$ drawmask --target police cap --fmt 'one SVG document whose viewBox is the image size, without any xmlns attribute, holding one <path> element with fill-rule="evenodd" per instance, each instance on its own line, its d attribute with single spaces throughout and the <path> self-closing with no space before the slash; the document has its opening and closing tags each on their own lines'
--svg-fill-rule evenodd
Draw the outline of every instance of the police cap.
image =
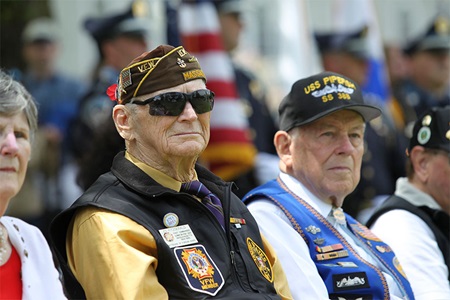
<svg viewBox="0 0 450 300">
<path fill-rule="evenodd" d="M 131 36 L 145 38 L 145 37 L 149 30 L 149 26 L 145 19 L 141 18 L 142 12 L 139 11 L 142 7 L 137 6 L 135 1 L 127 11 L 117 14 L 107 16 L 87 18 L 84 23 L 85 28 L 98 43 L 115 38 L 119 36 Z M 139 10 L 135 9 L 139 7 Z"/>
<path fill-rule="evenodd" d="M 364 26 L 356 30 L 347 32 L 343 32 L 315 33 L 315 37 L 319 51 L 322 53 L 331 52 L 343 52 L 348 53 L 357 57 L 365 59 L 369 57 L 369 51 L 367 35 L 368 33 L 368 26 Z"/>
<path fill-rule="evenodd" d="M 413 40 L 405 47 L 404 52 L 409 55 L 411 55 L 420 51 L 433 50 L 450 50 L 450 22 L 449 17 L 440 15 L 436 17 L 430 25 L 427 31 L 423 34 Z"/>
</svg>

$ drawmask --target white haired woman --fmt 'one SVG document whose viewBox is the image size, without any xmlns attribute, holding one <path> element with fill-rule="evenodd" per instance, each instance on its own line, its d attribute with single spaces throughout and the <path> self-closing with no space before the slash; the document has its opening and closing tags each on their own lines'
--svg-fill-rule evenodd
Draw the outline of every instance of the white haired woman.
<svg viewBox="0 0 450 300">
<path fill-rule="evenodd" d="M 63 290 L 58 271 L 55 267 L 51 251 L 43 235 L 39 229 L 17 218 L 4 216 L 10 200 L 18 193 L 22 186 L 26 173 L 28 162 L 31 156 L 31 146 L 37 127 L 37 110 L 32 97 L 24 87 L 7 74 L 0 70 L 0 299 L 66 299 Z"/>
</svg>

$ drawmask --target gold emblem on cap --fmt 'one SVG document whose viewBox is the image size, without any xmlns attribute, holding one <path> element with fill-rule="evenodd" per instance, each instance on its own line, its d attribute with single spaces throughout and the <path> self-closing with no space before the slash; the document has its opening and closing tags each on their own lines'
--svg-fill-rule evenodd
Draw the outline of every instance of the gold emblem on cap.
<svg viewBox="0 0 450 300">
<path fill-rule="evenodd" d="M 181 58 L 177 58 L 177 63 L 181 68 L 185 68 L 186 67 L 186 63 Z"/>
<path fill-rule="evenodd" d="M 422 120 L 422 125 L 425 126 L 429 126 L 431 124 L 432 118 L 430 115 L 426 115 Z"/>
<path fill-rule="evenodd" d="M 144 17 L 148 16 L 148 12 L 149 10 L 147 2 L 143 0 L 135 0 L 132 4 L 132 13 L 134 17 Z"/>
<path fill-rule="evenodd" d="M 151 60 L 147 60 L 138 65 L 137 66 L 138 70 L 142 73 L 143 72 L 147 72 L 151 70 L 156 67 L 156 65 L 155 61 Z"/>
<path fill-rule="evenodd" d="M 450 30 L 450 23 L 448 19 L 442 16 L 438 18 L 437 19 L 434 24 L 436 34 L 443 35 L 449 34 Z"/>
<path fill-rule="evenodd" d="M 177 51 L 177 52 L 180 57 L 182 57 L 186 55 L 187 53 L 187 51 L 183 48 L 182 48 Z"/>
</svg>

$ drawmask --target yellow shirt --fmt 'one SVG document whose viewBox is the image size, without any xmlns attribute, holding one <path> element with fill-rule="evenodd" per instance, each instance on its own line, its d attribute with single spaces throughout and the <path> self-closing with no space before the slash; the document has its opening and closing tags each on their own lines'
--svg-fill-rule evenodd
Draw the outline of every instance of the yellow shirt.
<svg viewBox="0 0 450 300">
<path fill-rule="evenodd" d="M 158 281 L 156 271 L 158 264 L 156 242 L 151 233 L 141 225 L 122 215 L 103 209 L 95 207 L 86 207 L 77 211 L 67 235 L 66 246 L 69 266 L 77 279 L 83 287 L 86 294 L 87 299 L 168 299 L 168 295 L 165 289 Z M 263 236 L 264 249 L 273 267 L 275 288 L 283 299 L 292 299 L 284 273 L 277 259 L 273 249 Z M 136 164 L 159 183 L 164 182 L 163 186 L 180 189 L 181 184 L 173 179 L 148 166 L 143 167 Z M 135 162 L 134 158 L 127 156 L 131 161 Z"/>
</svg>

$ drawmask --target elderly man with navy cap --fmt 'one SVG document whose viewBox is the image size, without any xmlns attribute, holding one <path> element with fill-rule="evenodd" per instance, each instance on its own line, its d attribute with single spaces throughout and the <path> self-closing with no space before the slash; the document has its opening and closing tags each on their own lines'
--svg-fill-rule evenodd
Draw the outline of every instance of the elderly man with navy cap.
<svg viewBox="0 0 450 300">
<path fill-rule="evenodd" d="M 398 178 L 395 193 L 382 204 L 371 218 L 368 223 L 374 233 L 388 243 L 397 255 L 411 284 L 416 299 L 450 299 L 450 162 L 450 105 L 443 108 L 430 108 L 421 115 L 416 122 L 407 152 L 408 156 L 407 165 L 407 177 Z"/>
<path fill-rule="evenodd" d="M 296 299 L 413 299 L 411 288 L 394 254 L 388 246 L 376 237 L 364 226 L 342 211 L 341 207 L 346 196 L 351 193 L 359 182 L 364 143 L 365 123 L 381 115 L 377 107 L 365 104 L 359 87 L 353 80 L 334 72 L 323 72 L 295 82 L 290 92 L 279 105 L 280 129 L 273 138 L 280 161 L 280 174 L 278 178 L 265 184 L 246 195 L 244 199 L 259 225 L 261 231 L 274 247 L 288 278 L 292 296 Z"/>
<path fill-rule="evenodd" d="M 372 103 L 376 103 L 383 111 L 382 116 L 366 124 L 365 135 L 365 141 L 366 145 L 361 168 L 361 177 L 358 185 L 352 193 L 347 197 L 343 207 L 345 211 L 362 222 L 367 220 L 368 212 L 373 210 L 373 206 L 392 194 L 395 189 L 395 180 L 399 177 L 404 175 L 404 164 L 403 147 L 398 144 L 405 143 L 395 127 L 388 110 L 387 101 L 382 95 L 382 89 L 374 87 L 377 85 L 375 78 L 370 73 L 372 52 L 369 35 L 374 28 L 364 25 L 353 30 L 344 32 L 333 30 L 326 32 L 316 32 L 315 36 L 324 70 L 338 73 L 348 77 L 355 81 L 362 89 L 363 96 Z"/>
</svg>

